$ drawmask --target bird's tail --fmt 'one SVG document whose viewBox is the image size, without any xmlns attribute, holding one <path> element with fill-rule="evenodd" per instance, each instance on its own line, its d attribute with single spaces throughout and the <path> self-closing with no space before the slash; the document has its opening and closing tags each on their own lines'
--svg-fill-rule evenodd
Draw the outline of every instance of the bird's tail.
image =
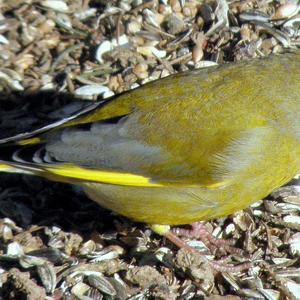
<svg viewBox="0 0 300 300">
<path fill-rule="evenodd" d="M 95 102 L 83 107 L 72 113 L 60 119 L 40 127 L 31 131 L 24 132 L 14 135 L 3 138 L 0 138 L 0 172 L 19 173 L 37 175 L 41 170 L 35 165 L 29 163 L 25 160 L 16 159 L 18 153 L 23 151 L 23 149 L 28 148 L 35 145 L 39 145 L 43 143 L 43 135 L 48 132 L 55 129 L 66 126 L 75 119 L 80 119 L 81 117 L 84 121 L 84 116 L 102 106 L 102 102 Z M 1 130 L 5 130 L 5 128 L 1 128 Z"/>
<path fill-rule="evenodd" d="M 38 169 L 31 166 L 25 162 L 19 162 L 14 160 L 14 155 L 18 150 L 22 148 L 22 146 L 12 146 L 4 144 L 0 146 L 0 172 L 11 173 L 16 173 L 32 175 L 36 174 L 37 170 Z"/>
</svg>

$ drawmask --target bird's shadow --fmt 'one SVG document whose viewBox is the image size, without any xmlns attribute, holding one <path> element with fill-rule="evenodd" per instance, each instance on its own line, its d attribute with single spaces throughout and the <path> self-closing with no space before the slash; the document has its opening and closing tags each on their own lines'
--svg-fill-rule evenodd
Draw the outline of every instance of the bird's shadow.
<svg viewBox="0 0 300 300">
<path fill-rule="evenodd" d="M 20 226 L 25 227 L 31 224 L 52 226 L 56 225 L 67 231 L 76 231 L 83 234 L 92 230 L 98 230 L 104 227 L 113 227 L 113 219 L 110 212 L 102 208 L 88 198 L 78 187 L 66 184 L 48 181 L 42 178 L 32 176 L 13 174 L 0 173 L 0 217 L 6 217 L 10 218 Z M 90 105 L 91 101 L 79 100 L 74 100 L 74 96 L 64 93 L 51 92 L 39 92 L 32 94 L 25 93 L 11 94 L 0 93 L 0 139 L 35 130 L 56 121 Z"/>
<path fill-rule="evenodd" d="M 12 136 L 18 134 L 32 131 L 57 121 L 91 105 L 91 101 L 76 99 L 71 95 L 67 93 L 63 93 L 47 91 L 42 92 L 30 93 L 9 93 L 11 94 L 0 93 L 0 139 Z"/>
</svg>

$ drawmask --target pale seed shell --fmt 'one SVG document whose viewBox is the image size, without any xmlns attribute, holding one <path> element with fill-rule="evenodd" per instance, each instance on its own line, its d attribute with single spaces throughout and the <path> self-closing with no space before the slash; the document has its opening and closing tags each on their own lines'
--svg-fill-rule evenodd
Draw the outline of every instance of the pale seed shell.
<svg viewBox="0 0 300 300">
<path fill-rule="evenodd" d="M 81 97 L 85 99 L 93 99 L 94 96 L 100 95 L 110 91 L 110 90 L 108 87 L 100 85 L 96 85 L 86 85 L 79 88 L 75 90 L 75 96 L 77 97 Z"/>
<path fill-rule="evenodd" d="M 279 6 L 274 15 L 272 18 L 272 20 L 277 20 L 289 18 L 298 13 L 300 7 L 297 3 L 293 3 L 289 2 L 291 3 L 286 3 L 280 6 Z"/>
<path fill-rule="evenodd" d="M 44 0 L 46 1 L 42 1 L 41 4 L 43 6 L 54 10 L 60 12 L 68 12 L 69 10 L 69 8 L 67 4 L 63 1 L 57 0 Z"/>
<path fill-rule="evenodd" d="M 104 61 L 102 57 L 104 53 L 111 51 L 113 48 L 112 43 L 109 41 L 105 41 L 101 43 L 98 47 L 96 51 L 96 55 L 95 56 L 96 60 L 100 63 L 103 63 Z"/>
</svg>

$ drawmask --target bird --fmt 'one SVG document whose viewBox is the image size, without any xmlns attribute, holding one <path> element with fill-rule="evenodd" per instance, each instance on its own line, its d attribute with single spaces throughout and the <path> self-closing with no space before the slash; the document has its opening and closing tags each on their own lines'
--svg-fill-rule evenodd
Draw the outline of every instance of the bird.
<svg viewBox="0 0 300 300">
<path fill-rule="evenodd" d="M 170 227 L 219 218 L 232 214 L 267 196 L 270 192 L 288 182 L 300 171 L 300 51 L 291 51 L 286 53 L 179 73 L 146 84 L 140 87 L 123 93 L 105 101 L 96 102 L 76 113 L 44 127 L 0 140 L 0 171 L 22 173 L 41 176 L 50 180 L 65 182 L 81 186 L 87 195 L 101 206 L 135 221 L 149 224 L 154 231 L 178 242 L 170 233 Z"/>
</svg>

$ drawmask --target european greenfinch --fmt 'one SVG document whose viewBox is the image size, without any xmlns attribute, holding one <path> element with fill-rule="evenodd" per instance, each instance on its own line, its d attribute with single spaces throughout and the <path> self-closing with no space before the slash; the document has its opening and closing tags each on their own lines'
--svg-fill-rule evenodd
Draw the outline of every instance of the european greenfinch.
<svg viewBox="0 0 300 300">
<path fill-rule="evenodd" d="M 89 197 L 104 207 L 136 221 L 148 223 L 158 232 L 166 234 L 169 225 L 189 224 L 196 221 L 212 219 L 225 216 L 248 206 L 290 180 L 300 170 L 300 53 L 296 51 L 290 53 L 202 69 L 176 74 L 122 94 L 104 102 L 91 104 L 90 108 L 51 125 L 32 132 L 1 140 L 0 171 L 19 172 L 42 176 L 51 179 L 80 185 Z"/>
</svg>

